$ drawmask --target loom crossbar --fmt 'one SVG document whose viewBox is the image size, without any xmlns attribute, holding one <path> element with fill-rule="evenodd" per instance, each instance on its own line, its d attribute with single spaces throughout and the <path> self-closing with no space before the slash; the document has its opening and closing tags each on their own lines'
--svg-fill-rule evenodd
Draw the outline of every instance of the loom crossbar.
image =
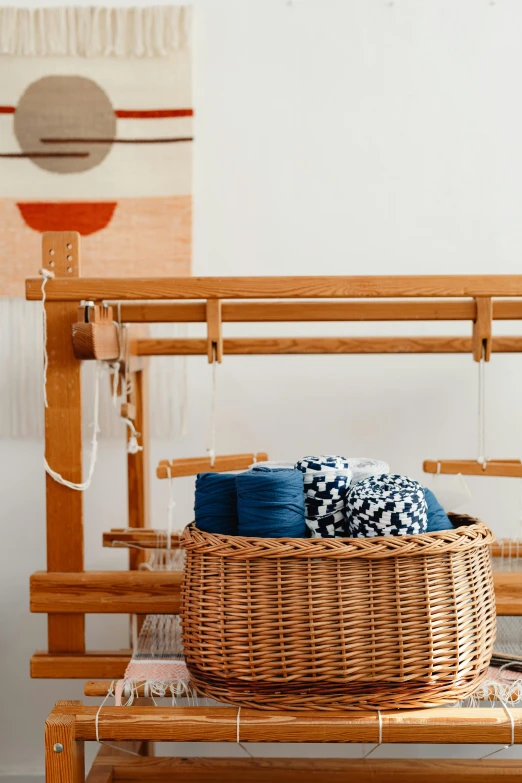
<svg viewBox="0 0 522 783">
<path fill-rule="evenodd" d="M 412 276 L 397 275 L 393 276 L 310 276 L 216 277 L 118 278 L 59 278 L 49 281 L 46 291 L 48 301 L 112 300 L 225 299 L 270 299 L 287 298 L 298 299 L 314 297 L 324 299 L 349 298 L 424 298 L 443 297 L 447 298 L 478 297 L 505 297 L 522 296 L 522 275 L 434 275 Z M 26 282 L 26 299 L 37 300 L 42 298 L 40 278 L 28 278 Z"/>
</svg>

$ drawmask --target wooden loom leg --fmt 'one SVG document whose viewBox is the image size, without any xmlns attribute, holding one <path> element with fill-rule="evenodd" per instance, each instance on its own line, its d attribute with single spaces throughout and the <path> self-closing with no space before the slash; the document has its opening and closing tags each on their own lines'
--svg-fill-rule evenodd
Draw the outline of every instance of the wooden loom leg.
<svg viewBox="0 0 522 783">
<path fill-rule="evenodd" d="M 47 719 L 45 726 L 45 755 L 46 783 L 84 783 L 85 777 L 84 742 L 75 739 L 75 716 L 71 714 L 60 714 L 60 701 L 56 707 Z"/>
<path fill-rule="evenodd" d="M 68 480 L 77 483 L 82 482 L 82 422 L 80 376 L 81 364 L 74 356 L 72 342 L 72 325 L 78 316 L 76 303 L 46 302 L 48 367 L 47 372 L 47 394 L 48 406 L 45 410 L 45 455 L 50 466 Z M 65 487 L 46 474 L 47 556 L 47 568 L 49 572 L 83 571 L 83 493 Z M 75 232 L 47 232 L 42 237 L 42 269 L 53 271 L 56 277 L 78 277 L 80 272 L 79 235 Z M 48 648 L 50 652 L 85 652 L 85 615 L 52 614 L 48 616 Z"/>
<path fill-rule="evenodd" d="M 149 469 L 149 416 L 148 393 L 148 370 L 145 368 L 132 374 L 134 394 L 134 402 L 136 410 L 135 426 L 138 433 L 141 433 L 140 445 L 144 448 L 135 454 L 128 454 L 127 462 L 128 474 L 128 519 L 130 528 L 143 528 L 150 527 Z M 134 571 L 146 557 L 146 553 L 131 548 L 129 552 L 129 568 Z"/>
</svg>

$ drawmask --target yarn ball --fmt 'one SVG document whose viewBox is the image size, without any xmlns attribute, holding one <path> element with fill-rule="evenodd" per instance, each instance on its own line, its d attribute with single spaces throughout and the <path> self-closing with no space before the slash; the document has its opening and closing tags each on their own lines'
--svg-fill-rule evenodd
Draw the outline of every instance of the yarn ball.
<svg viewBox="0 0 522 783">
<path fill-rule="evenodd" d="M 427 504 L 422 486 L 414 480 L 397 474 L 384 474 L 380 476 L 367 478 L 353 485 L 347 499 L 347 534 L 352 537 L 368 537 L 417 534 L 427 532 Z"/>
<path fill-rule="evenodd" d="M 194 509 L 196 527 L 205 532 L 226 535 L 238 535 L 238 529 L 236 474 L 207 472 L 198 474 L 195 487 L 195 504 Z"/>
<path fill-rule="evenodd" d="M 306 531 L 303 480 L 302 473 L 294 469 L 273 469 L 257 465 L 253 469 L 236 476 L 238 520 L 238 531 L 240 536 L 269 538 L 292 537 L 306 537 Z"/>
<path fill-rule="evenodd" d="M 390 466 L 384 461 L 370 458 L 361 458 L 349 457 L 347 461 L 352 472 L 352 484 L 370 477 L 390 473 Z"/>
<path fill-rule="evenodd" d="M 452 524 L 447 515 L 434 494 L 430 489 L 424 487 L 424 493 L 427 505 L 428 520 L 427 525 L 427 532 L 450 530 L 454 529 Z"/>
<path fill-rule="evenodd" d="M 303 473 L 303 483 L 305 496 L 306 518 L 306 523 L 312 537 L 334 537 L 345 529 L 345 504 L 352 477 L 352 473 L 348 462 L 345 457 L 320 455 L 322 456 L 308 456 L 297 462 L 295 468 Z"/>
</svg>

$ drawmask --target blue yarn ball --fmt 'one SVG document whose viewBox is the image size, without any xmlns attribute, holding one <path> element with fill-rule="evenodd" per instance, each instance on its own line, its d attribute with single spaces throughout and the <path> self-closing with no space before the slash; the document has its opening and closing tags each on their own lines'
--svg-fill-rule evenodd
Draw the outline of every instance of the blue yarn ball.
<svg viewBox="0 0 522 783">
<path fill-rule="evenodd" d="M 423 488 L 428 510 L 428 517 L 427 532 L 433 532 L 447 530 L 452 530 L 453 526 L 447 515 L 434 494 L 429 488 Z"/>
<path fill-rule="evenodd" d="M 195 496 L 195 521 L 197 528 L 205 532 L 227 535 L 238 535 L 238 527 L 236 474 L 218 473 L 209 472 L 199 474 L 196 479 Z"/>
<path fill-rule="evenodd" d="M 249 537 L 306 537 L 305 513 L 303 483 L 303 473 L 294 469 L 272 469 L 264 467 L 256 467 L 251 470 L 236 476 L 238 517 L 238 535 Z"/>
</svg>

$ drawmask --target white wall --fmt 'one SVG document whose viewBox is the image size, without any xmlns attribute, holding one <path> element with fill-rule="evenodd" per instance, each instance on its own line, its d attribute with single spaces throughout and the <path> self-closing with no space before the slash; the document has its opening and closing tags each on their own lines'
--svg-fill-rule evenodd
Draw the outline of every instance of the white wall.
<svg viewBox="0 0 522 783">
<path fill-rule="evenodd" d="M 290 6 L 282 0 L 200 0 L 195 18 L 196 203 L 195 274 L 284 274 L 517 273 L 522 252 L 522 111 L 518 91 L 522 62 L 522 5 L 516 0 L 397 0 L 393 4 L 384 0 L 297 0 Z M 266 449 L 275 460 L 317 452 L 379 456 L 389 461 L 394 470 L 422 478 L 423 458 L 476 456 L 476 369 L 470 357 L 228 357 L 219 371 L 219 451 Z M 2 444 L 1 494 L 3 531 L 2 656 L 0 771 L 7 773 L 41 771 L 43 719 L 56 698 L 81 698 L 81 683 L 29 681 L 29 655 L 45 645 L 45 618 L 28 614 L 27 575 L 44 566 L 44 486 L 40 443 L 21 441 Z M 101 445 L 100 464 L 93 487 L 86 497 L 87 567 L 124 567 L 124 554 L 100 548 L 101 530 L 125 524 L 124 450 L 107 440 Z M 520 356 L 495 356 L 488 370 L 489 456 L 520 457 L 522 423 L 519 390 L 522 379 Z M 469 480 L 475 498 L 467 510 L 481 516 L 500 535 L 520 534 L 520 482 L 506 479 Z M 154 443 L 153 459 L 205 451 L 210 392 L 210 371 L 202 359 L 190 360 L 190 435 L 175 443 Z M 89 618 L 89 647 L 126 646 L 126 619 Z M 190 519 L 191 481 L 179 480 L 179 524 Z M 155 525 L 165 524 L 166 489 L 154 483 Z M 332 326 L 323 333 L 369 333 L 369 327 Z M 397 326 L 397 333 L 434 333 L 433 326 Z M 275 325 L 263 334 L 292 334 L 299 329 Z M 478 755 L 485 750 L 455 748 L 451 753 Z M 503 324 L 497 331 L 519 333 L 518 324 Z M 469 331 L 468 327 L 449 326 L 445 332 Z M 360 749 L 337 748 L 336 753 L 360 753 Z M 374 327 L 374 333 L 391 332 L 388 327 Z M 422 752 L 412 747 L 395 753 Z M 266 755 L 277 751 L 263 746 Z"/>
</svg>

